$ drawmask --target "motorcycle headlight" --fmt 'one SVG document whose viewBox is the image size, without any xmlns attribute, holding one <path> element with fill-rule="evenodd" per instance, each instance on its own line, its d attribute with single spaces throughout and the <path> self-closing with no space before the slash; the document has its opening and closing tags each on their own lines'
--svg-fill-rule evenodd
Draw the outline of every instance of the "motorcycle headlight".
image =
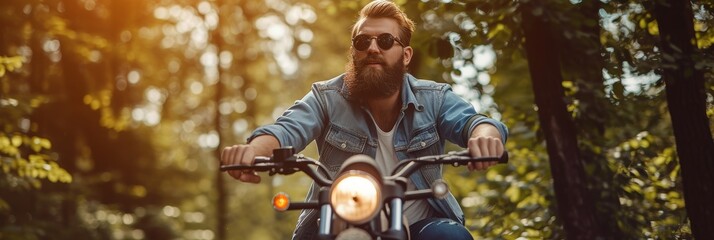
<svg viewBox="0 0 714 240">
<path fill-rule="evenodd" d="M 382 199 L 380 186 L 377 180 L 371 175 L 366 172 L 359 170 L 347 170 L 340 175 L 334 182 L 330 191 L 330 201 L 333 209 L 340 218 L 353 224 L 361 224 L 368 221 L 378 214 L 381 204 Z"/>
</svg>

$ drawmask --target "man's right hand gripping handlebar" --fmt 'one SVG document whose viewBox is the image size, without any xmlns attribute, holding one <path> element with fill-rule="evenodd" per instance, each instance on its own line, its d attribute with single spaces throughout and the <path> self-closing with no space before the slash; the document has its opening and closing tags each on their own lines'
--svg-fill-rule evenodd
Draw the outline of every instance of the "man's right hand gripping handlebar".
<svg viewBox="0 0 714 240">
<path fill-rule="evenodd" d="M 253 166 L 256 156 L 272 156 L 272 150 L 280 147 L 279 141 L 273 135 L 261 135 L 252 139 L 249 144 L 244 144 L 229 146 L 224 148 L 221 154 L 221 165 L 234 165 Z M 259 183 L 261 179 L 254 170 L 230 170 L 227 171 L 230 176 L 243 182 L 254 183 Z"/>
<path fill-rule="evenodd" d="M 252 166 L 256 155 L 256 147 L 248 144 L 237 145 L 229 146 L 224 148 L 221 154 L 221 165 L 233 165 Z M 234 178 L 239 180 L 243 182 L 254 183 L 259 183 L 261 179 L 259 175 L 253 170 L 230 170 L 226 172 Z"/>
</svg>

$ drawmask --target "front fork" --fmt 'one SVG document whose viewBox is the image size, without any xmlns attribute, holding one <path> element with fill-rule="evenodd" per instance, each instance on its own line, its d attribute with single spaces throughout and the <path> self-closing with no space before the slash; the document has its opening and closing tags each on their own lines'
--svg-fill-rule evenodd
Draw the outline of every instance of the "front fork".
<svg viewBox="0 0 714 240">
<path fill-rule="evenodd" d="M 402 224 L 403 210 L 403 200 L 399 198 L 393 198 L 390 202 L 389 206 L 391 211 L 390 218 L 390 226 L 389 231 L 399 232 L 402 231 L 402 227 L 403 223 Z"/>
<path fill-rule="evenodd" d="M 332 215 L 332 209 L 330 205 L 331 204 L 323 204 L 320 208 L 319 229 L 319 235 L 322 236 L 330 236 Z"/>
<path fill-rule="evenodd" d="M 320 187 L 318 197 L 318 201 L 320 204 L 320 209 L 318 221 L 318 238 L 324 240 L 331 240 L 335 238 L 335 235 L 332 235 L 331 232 L 333 225 L 333 213 L 332 208 L 330 204 L 330 200 L 329 193 L 330 189 L 327 187 Z"/>
<path fill-rule="evenodd" d="M 403 213 L 403 208 L 405 193 L 404 189 L 406 189 L 406 179 L 402 178 L 394 181 L 386 181 L 383 187 L 384 198 L 388 200 L 389 210 L 389 228 L 381 234 L 383 239 L 409 239 L 409 234 L 408 229 L 405 229 L 406 218 Z"/>
<path fill-rule="evenodd" d="M 389 226 L 388 230 L 381 233 L 381 239 L 408 239 L 408 230 L 404 228 L 403 204 L 404 200 L 398 197 L 389 199 L 389 207 L 390 211 L 389 222 Z M 319 226 L 318 239 L 333 239 L 337 236 L 332 234 L 333 228 L 337 227 L 342 230 L 347 226 L 343 224 L 336 223 L 334 226 L 333 221 L 337 220 L 333 218 L 333 210 L 329 202 L 329 189 L 321 189 L 319 194 L 321 203 L 318 223 Z M 375 222 L 372 222 L 372 229 L 380 229 L 379 221 Z"/>
</svg>

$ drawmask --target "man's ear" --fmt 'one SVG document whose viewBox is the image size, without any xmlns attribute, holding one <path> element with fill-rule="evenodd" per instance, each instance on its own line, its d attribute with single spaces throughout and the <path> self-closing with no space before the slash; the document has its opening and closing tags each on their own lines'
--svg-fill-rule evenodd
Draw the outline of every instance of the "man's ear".
<svg viewBox="0 0 714 240">
<path fill-rule="evenodd" d="M 403 62 L 404 66 L 408 66 L 410 62 L 413 55 L 413 48 L 410 46 L 408 46 L 404 48 L 403 55 Z"/>
</svg>

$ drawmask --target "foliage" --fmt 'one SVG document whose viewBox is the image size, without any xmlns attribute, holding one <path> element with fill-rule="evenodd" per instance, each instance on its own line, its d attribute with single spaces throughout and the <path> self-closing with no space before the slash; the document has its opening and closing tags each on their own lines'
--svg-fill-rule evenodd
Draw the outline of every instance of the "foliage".
<svg viewBox="0 0 714 240">
<path fill-rule="evenodd" d="M 309 90 L 309 84 L 341 74 L 348 59 L 349 30 L 360 7 L 368 1 L 281 0 L 261 1 L 138 1 L 51 0 L 47 1 L 6 1 L 0 4 L 0 69 L 0 179 L 0 239 L 209 239 L 217 237 L 216 148 L 243 142 L 254 127 L 271 122 L 280 112 Z M 449 83 L 480 111 L 505 122 L 511 130 L 507 147 L 511 154 L 511 164 L 472 174 L 460 168 L 447 168 L 447 181 L 464 208 L 471 233 L 478 238 L 565 239 L 552 189 L 552 180 L 522 47 L 520 1 L 397 1 L 419 27 L 411 40 L 416 53 L 409 70 L 418 77 Z M 592 90 L 607 110 L 602 139 L 596 138 L 580 147 L 601 155 L 605 166 L 613 173 L 611 184 L 621 206 L 615 214 L 626 238 L 691 238 L 684 206 L 681 182 L 671 129 L 659 74 L 662 55 L 658 50 L 657 24 L 644 1 L 603 1 L 595 20 L 577 13 L 584 1 L 545 1 L 538 14 L 557 25 L 566 55 L 591 36 L 582 27 L 596 25 L 602 28 L 597 37 L 601 47 L 581 47 L 601 57 L 602 88 L 589 89 L 580 83 L 585 66 L 564 62 L 568 105 L 575 119 L 595 119 L 581 93 Z M 260 185 L 240 184 L 221 174 L 227 184 L 227 238 L 282 239 L 290 237 L 298 213 L 274 213 L 268 203 L 274 192 L 287 191 L 296 201 L 303 197 L 310 181 L 305 176 L 265 177 Z M 694 2 L 697 45 L 702 51 L 697 66 L 707 71 L 708 117 L 714 116 L 712 77 L 712 4 Z M 580 125 L 581 142 L 584 138 L 589 125 Z M 303 153 L 317 156 L 313 145 Z"/>
<path fill-rule="evenodd" d="M 52 151 L 51 141 L 43 137 L 39 137 L 36 131 L 32 129 L 28 118 L 34 109 L 44 103 L 45 97 L 37 94 L 28 94 L 22 89 L 23 84 L 13 72 L 17 72 L 22 66 L 25 57 L 19 56 L 13 57 L 0 57 L 0 82 L 2 86 L 0 93 L 0 113 L 3 117 L 0 121 L 0 165 L 2 169 L 0 173 L 0 190 L 3 194 L 0 200 L 0 222 L 4 222 L 4 217 L 13 210 L 13 200 L 11 196 L 24 191 L 30 191 L 41 188 L 42 180 L 53 182 L 70 183 L 73 177 L 57 163 L 56 152 Z M 11 240 L 16 233 L 18 238 L 26 234 L 32 236 L 29 232 L 33 228 L 21 228 L 16 231 L 10 230 L 9 226 L 0 228 L 0 235 L 7 234 Z"/>
<path fill-rule="evenodd" d="M 659 117 L 667 114 L 661 86 L 657 81 L 656 70 L 659 57 L 655 46 L 657 33 L 651 31 L 652 19 L 642 6 L 636 3 L 621 5 L 616 1 L 603 6 L 600 12 L 600 22 L 604 29 L 600 38 L 608 57 L 604 65 L 605 85 L 601 97 L 606 97 L 609 119 L 605 122 L 606 130 L 604 139 L 592 142 L 586 146 L 596 152 L 606 153 L 608 168 L 615 173 L 613 181 L 622 208 L 617 213 L 620 228 L 630 238 L 686 238 L 690 235 L 681 195 L 681 184 L 678 178 L 678 164 L 670 146 L 674 145 L 667 119 L 663 120 Z M 535 123 L 532 97 L 524 83 L 528 77 L 513 67 L 519 65 L 520 24 L 518 3 L 507 1 L 468 1 L 442 4 L 434 2 L 424 3 L 430 6 L 422 16 L 435 20 L 431 29 L 438 34 L 449 36 L 455 49 L 452 62 L 443 61 L 445 70 L 452 72 L 451 76 L 458 85 L 458 77 L 470 72 L 464 78 L 481 93 L 493 93 L 495 105 L 487 112 L 498 112 L 512 129 L 511 140 L 523 147 L 541 143 L 539 130 Z M 578 4 L 549 3 L 550 10 L 542 9 L 538 14 L 547 17 L 561 29 L 563 39 L 580 42 L 589 34 L 575 27 L 589 21 L 572 14 Z M 531 226 L 524 226 L 517 221 L 503 222 L 491 216 L 491 220 L 507 231 L 500 232 L 482 225 L 473 228 L 474 235 L 483 237 L 530 236 L 513 234 L 522 232 L 511 229 L 521 229 L 541 233 L 538 237 L 553 238 L 562 238 L 557 228 L 552 232 Z M 496 55 L 496 64 L 480 70 L 473 62 L 475 50 L 484 46 L 491 48 Z M 571 111 L 577 116 L 598 118 L 585 112 L 578 112 L 585 100 L 577 98 L 576 92 L 586 90 L 567 80 L 563 84 L 570 92 Z M 707 31 L 711 20 L 711 14 L 705 5 L 695 6 L 699 13 L 695 20 L 699 25 L 696 32 L 698 36 L 710 35 L 712 31 Z M 494 183 L 489 183 L 490 189 L 473 191 L 492 197 L 478 203 L 499 201 L 493 196 L 492 191 L 502 192 L 508 196 L 513 193 Z M 533 220 L 528 209 L 510 206 L 504 211 L 514 215 L 513 219 Z M 516 172 L 511 172 L 512 182 L 528 178 Z M 528 161 L 520 162 L 514 161 L 513 165 L 524 164 L 529 166 L 538 162 L 527 157 Z M 705 67 L 712 58 L 702 55 L 700 66 Z M 482 102 L 490 102 L 489 96 L 475 95 Z M 711 110 L 711 88 L 707 88 L 709 105 Z M 547 190 L 535 195 L 553 196 Z M 549 216 L 555 220 L 555 214 L 542 214 L 538 217 Z M 541 174 L 545 179 L 547 187 L 550 180 L 545 174 Z M 490 74 L 490 78 L 482 77 L 482 72 Z M 699 37 L 699 47 L 706 46 Z M 558 221 L 547 221 L 556 226 Z M 450 64 L 464 61 L 463 65 Z M 501 36 L 495 42 L 491 38 Z M 484 217 L 477 215 L 476 219 Z"/>
<path fill-rule="evenodd" d="M 111 66 L 126 66 L 127 61 L 121 64 L 124 52 L 125 41 L 112 38 L 92 25 L 102 24 L 111 17 L 105 9 L 110 6 L 87 2 L 79 7 L 75 1 L 22 2 L 12 1 L 0 5 L 0 16 L 3 20 L 0 54 L 19 55 L 3 66 L 14 71 L 1 78 L 3 86 L 2 97 L 3 133 L 0 137 L 2 144 L 3 181 L 0 187 L 5 205 L 0 214 L 0 235 L 9 239 L 67 239 L 71 238 L 94 239 L 125 238 L 116 236 L 134 232 L 132 206 L 145 206 L 164 197 L 157 197 L 149 179 L 151 153 L 137 135 L 127 131 L 128 108 L 134 103 L 122 90 L 126 90 L 126 82 L 116 81 Z M 51 184 L 39 189 L 40 178 L 71 184 Z M 11 61 L 26 58 L 23 67 Z M 106 218 L 106 211 L 112 212 L 112 217 Z"/>
<path fill-rule="evenodd" d="M 14 57 L 0 57 L 0 78 L 5 86 L 0 96 L 6 96 L 0 100 L 0 113 L 8 117 L 1 122 L 3 131 L 0 135 L 0 166 L 4 172 L 3 176 L 7 178 L 12 187 L 30 187 L 39 188 L 41 184 L 39 180 L 46 179 L 52 182 L 71 182 L 71 176 L 66 170 L 61 168 L 51 156 L 51 143 L 48 139 L 31 135 L 28 131 L 27 126 L 19 126 L 28 124 L 26 117 L 30 115 L 32 110 L 42 103 L 44 97 L 19 97 L 19 89 L 7 86 L 10 79 L 3 77 L 6 70 L 12 72 L 21 67 L 24 58 L 20 56 Z"/>
<path fill-rule="evenodd" d="M 21 67 L 24 60 L 25 59 L 21 56 L 16 56 L 12 57 L 0 56 L 0 77 L 3 77 L 6 73 L 7 72 L 11 72 Z"/>
</svg>

